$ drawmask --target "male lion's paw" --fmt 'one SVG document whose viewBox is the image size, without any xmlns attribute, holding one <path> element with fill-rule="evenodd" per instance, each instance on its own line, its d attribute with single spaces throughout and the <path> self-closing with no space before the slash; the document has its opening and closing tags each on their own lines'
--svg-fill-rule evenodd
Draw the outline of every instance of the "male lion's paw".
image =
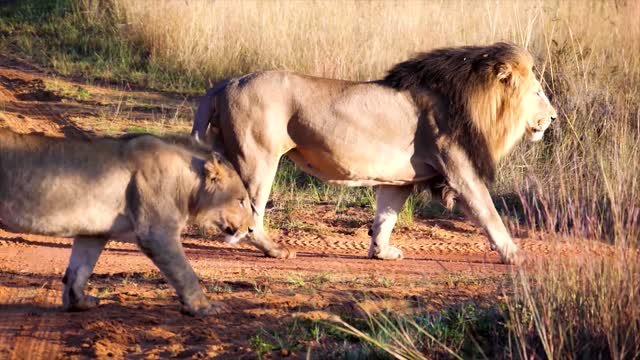
<svg viewBox="0 0 640 360">
<path fill-rule="evenodd" d="M 403 251 L 398 248 L 393 246 L 389 246 L 383 250 L 375 249 L 373 254 L 373 258 L 375 259 L 386 260 L 400 260 L 404 258 Z"/>
<path fill-rule="evenodd" d="M 504 264 L 510 265 L 514 265 L 519 266 L 523 264 L 524 260 L 524 258 L 516 248 L 508 251 L 503 252 L 501 255 L 501 259 Z"/>
<path fill-rule="evenodd" d="M 292 259 L 296 257 L 296 252 L 285 247 L 282 247 L 277 249 L 273 249 L 265 254 L 269 257 L 280 259 Z"/>
<path fill-rule="evenodd" d="M 99 298 L 93 296 L 85 295 L 75 303 L 65 306 L 65 310 L 73 312 L 80 311 L 84 311 L 89 310 L 98 306 L 100 302 Z"/>
</svg>

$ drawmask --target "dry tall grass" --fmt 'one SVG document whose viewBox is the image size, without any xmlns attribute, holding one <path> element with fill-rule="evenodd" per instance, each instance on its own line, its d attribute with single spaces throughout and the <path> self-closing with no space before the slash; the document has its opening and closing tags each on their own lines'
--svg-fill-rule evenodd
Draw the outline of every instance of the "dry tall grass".
<svg viewBox="0 0 640 360">
<path fill-rule="evenodd" d="M 511 337 L 512 355 L 528 359 L 534 354 L 551 359 L 580 358 L 600 358 L 623 359 L 637 358 L 640 353 L 640 268 L 636 251 L 618 250 L 613 257 L 582 259 L 566 258 L 561 261 L 540 261 L 531 272 L 520 272 L 515 276 L 514 295 L 508 299 L 509 317 L 507 322 Z"/>
<path fill-rule="evenodd" d="M 634 17 L 640 11 L 638 5 L 623 6 L 621 1 L 410 1 L 335 2 L 331 1 L 161 1 L 147 0 L 133 1 L 115 0 L 118 10 L 126 17 L 129 30 L 141 36 L 151 50 L 154 61 L 214 80 L 222 77 L 259 69 L 284 68 L 323 76 L 362 80 L 379 78 L 389 66 L 415 52 L 441 46 L 488 43 L 500 40 L 508 40 L 530 48 L 543 59 L 552 80 L 563 72 L 562 64 L 550 64 L 551 57 L 559 47 L 571 52 L 572 74 L 581 75 L 602 65 L 599 60 L 604 55 L 611 54 L 623 62 L 627 71 L 635 68 L 630 61 L 640 45 L 638 23 Z"/>
</svg>

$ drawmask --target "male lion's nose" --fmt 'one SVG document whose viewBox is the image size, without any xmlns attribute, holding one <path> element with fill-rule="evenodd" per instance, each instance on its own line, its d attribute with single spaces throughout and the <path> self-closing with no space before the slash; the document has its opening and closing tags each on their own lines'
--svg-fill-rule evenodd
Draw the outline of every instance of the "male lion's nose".
<svg viewBox="0 0 640 360">
<path fill-rule="evenodd" d="M 557 118 L 558 117 L 557 114 L 554 114 L 550 116 L 551 121 L 555 121 Z"/>
<path fill-rule="evenodd" d="M 251 233 L 253 233 L 254 229 L 252 228 L 248 228 L 248 232 Z"/>
</svg>

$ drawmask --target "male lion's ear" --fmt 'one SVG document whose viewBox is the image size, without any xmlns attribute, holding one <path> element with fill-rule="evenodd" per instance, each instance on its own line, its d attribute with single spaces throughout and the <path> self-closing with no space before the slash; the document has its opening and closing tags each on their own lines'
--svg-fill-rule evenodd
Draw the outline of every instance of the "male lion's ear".
<svg viewBox="0 0 640 360">
<path fill-rule="evenodd" d="M 215 190 L 216 186 L 226 174 L 226 170 L 221 162 L 217 157 L 214 156 L 204 164 L 204 172 L 205 190 L 212 192 Z"/>
<path fill-rule="evenodd" d="M 511 65 L 506 63 L 499 63 L 495 65 L 495 72 L 497 77 L 500 82 L 511 85 L 512 83 L 513 69 Z"/>
</svg>

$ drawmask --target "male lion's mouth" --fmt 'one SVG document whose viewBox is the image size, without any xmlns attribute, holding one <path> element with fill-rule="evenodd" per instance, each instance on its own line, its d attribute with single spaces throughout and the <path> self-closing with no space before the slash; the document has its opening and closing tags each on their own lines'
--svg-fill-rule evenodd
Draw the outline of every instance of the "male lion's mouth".
<svg viewBox="0 0 640 360">
<path fill-rule="evenodd" d="M 541 141 L 543 137 L 546 129 L 545 129 L 541 127 L 531 127 L 527 129 L 527 131 L 529 136 L 529 140 L 533 142 Z"/>
<path fill-rule="evenodd" d="M 530 136 L 530 140 L 533 142 L 537 142 L 543 139 L 544 135 L 544 131 L 543 130 L 541 131 L 537 131 L 533 132 Z"/>
</svg>

